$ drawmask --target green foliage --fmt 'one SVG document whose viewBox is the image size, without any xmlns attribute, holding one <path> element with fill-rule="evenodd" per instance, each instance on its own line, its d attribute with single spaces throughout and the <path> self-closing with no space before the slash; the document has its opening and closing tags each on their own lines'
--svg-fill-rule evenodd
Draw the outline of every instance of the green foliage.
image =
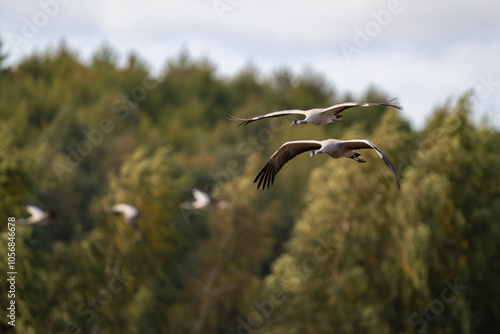
<svg viewBox="0 0 500 334">
<path fill-rule="evenodd" d="M 153 77 L 144 61 L 132 53 L 121 66 L 118 54 L 106 43 L 95 52 L 89 64 L 82 61 L 63 42 L 57 49 L 29 56 L 10 69 L 3 68 L 6 53 L 0 48 L 0 211 L 3 217 L 28 217 L 24 207 L 28 201 L 57 214 L 53 225 L 16 226 L 16 328 L 9 327 L 6 317 L 0 319 L 1 332 L 36 333 L 189 333 L 423 333 L 497 333 L 500 315 L 498 277 L 499 267 L 500 159 L 497 130 L 472 124 L 469 93 L 438 108 L 422 131 L 414 131 L 397 110 L 383 107 L 354 109 L 344 113 L 344 123 L 330 125 L 289 127 L 293 117 L 260 121 L 241 128 L 225 119 L 228 114 L 249 117 L 283 109 L 323 107 L 349 100 L 384 102 L 392 98 L 372 87 L 359 97 L 340 96 L 324 77 L 308 68 L 298 75 L 285 68 L 266 76 L 250 63 L 233 77 L 221 77 L 210 59 L 193 59 L 186 50 L 167 62 L 160 76 Z M 367 137 L 393 161 L 403 185 L 399 192 L 393 176 L 374 151 L 362 150 L 366 165 L 347 159 L 333 160 L 321 155 L 310 159 L 305 153 L 295 158 L 279 173 L 271 191 L 257 191 L 253 180 L 270 155 L 287 140 Z M 192 200 L 191 189 L 196 186 L 207 191 L 217 200 L 230 202 L 230 210 L 188 211 L 180 203 Z M 122 217 L 109 215 L 103 208 L 119 202 L 134 204 L 141 212 L 137 229 L 132 229 Z M 7 227 L 0 225 L 0 252 L 7 255 Z M 455 283 L 467 286 L 456 294 L 448 288 Z M 6 256 L 0 258 L 0 272 L 7 272 Z M 7 296 L 6 280 L 0 283 L 0 295 Z M 8 300 L 2 296 L 0 306 L 5 310 Z"/>
<path fill-rule="evenodd" d="M 309 183 L 306 208 L 295 226 L 286 252 L 275 262 L 272 273 L 266 280 L 267 291 L 280 290 L 286 294 L 286 298 L 263 332 L 276 333 L 289 332 L 290 320 L 296 333 L 309 333 L 338 331 L 345 333 L 378 333 L 399 330 L 422 332 L 428 327 L 435 333 L 454 333 L 489 332 L 499 324 L 495 319 L 498 309 L 483 293 L 497 293 L 496 285 L 488 280 L 499 278 L 488 269 L 498 266 L 499 229 L 493 217 L 484 214 L 497 212 L 499 189 L 496 185 L 498 181 L 498 155 L 488 143 L 493 137 L 492 131 L 477 128 L 471 123 L 467 95 L 455 105 L 437 114 L 441 123 L 431 120 L 415 150 L 411 153 L 406 147 L 415 147 L 415 136 L 408 132 L 408 126 L 394 115 L 386 114 L 372 139 L 390 156 L 397 157 L 397 152 L 408 155 L 409 159 L 399 158 L 410 162 L 405 169 L 398 168 L 405 180 L 401 194 L 390 190 L 394 185 L 390 177 L 384 183 L 383 170 L 361 168 L 348 161 L 341 167 L 339 161 L 331 161 L 314 171 Z M 466 287 L 451 303 L 445 281 L 458 282 Z"/>
</svg>

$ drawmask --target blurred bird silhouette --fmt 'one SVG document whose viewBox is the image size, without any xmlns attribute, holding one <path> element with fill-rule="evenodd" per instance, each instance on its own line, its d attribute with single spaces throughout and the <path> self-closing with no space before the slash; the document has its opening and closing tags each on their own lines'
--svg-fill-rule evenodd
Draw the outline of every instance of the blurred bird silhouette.
<svg viewBox="0 0 500 334">
<path fill-rule="evenodd" d="M 106 206 L 105 211 L 111 213 L 112 213 L 116 215 L 122 215 L 129 225 L 133 228 L 137 228 L 137 221 L 140 214 L 140 211 L 135 207 L 129 204 L 123 203 L 119 203 L 107 208 Z"/>
<path fill-rule="evenodd" d="M 216 201 L 211 198 L 206 192 L 202 191 L 195 187 L 192 189 L 192 193 L 195 200 L 194 202 L 185 202 L 181 203 L 181 207 L 185 209 L 196 209 L 200 210 L 211 209 L 227 210 L 231 209 L 231 204 L 226 201 Z"/>
<path fill-rule="evenodd" d="M 25 206 L 26 210 L 32 215 L 30 217 L 26 218 L 19 219 L 17 222 L 18 225 L 29 225 L 33 224 L 42 225 L 46 225 L 52 223 L 55 216 L 55 213 L 51 211 L 47 212 L 43 211 L 39 207 L 29 204 Z"/>
</svg>

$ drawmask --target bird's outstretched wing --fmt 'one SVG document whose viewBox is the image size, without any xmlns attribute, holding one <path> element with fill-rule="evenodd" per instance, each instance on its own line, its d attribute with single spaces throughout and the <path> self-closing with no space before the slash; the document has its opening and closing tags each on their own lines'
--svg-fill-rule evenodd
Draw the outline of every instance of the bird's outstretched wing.
<svg viewBox="0 0 500 334">
<path fill-rule="evenodd" d="M 202 191 L 197 188 L 193 188 L 192 190 L 193 196 L 197 202 L 201 205 L 206 205 L 210 203 L 211 202 L 211 198 L 210 197 L 207 193 Z"/>
<path fill-rule="evenodd" d="M 137 216 L 139 214 L 139 210 L 134 206 L 129 204 L 123 203 L 118 203 L 120 204 L 115 204 L 113 207 L 115 211 L 123 214 L 126 218 L 133 217 Z"/>
<path fill-rule="evenodd" d="M 45 212 L 39 208 L 33 205 L 29 204 L 25 206 L 26 210 L 31 214 L 33 220 L 38 220 L 43 217 L 45 216 Z"/>
<path fill-rule="evenodd" d="M 248 119 L 240 118 L 230 115 L 229 114 L 227 118 L 228 120 L 240 122 L 237 126 L 245 126 L 250 123 L 256 121 L 263 119 L 277 117 L 295 114 L 300 114 L 305 115 L 305 111 L 301 110 L 282 110 L 284 111 L 279 111 L 273 112 L 263 115 L 258 116 Z"/>
<path fill-rule="evenodd" d="M 254 181 L 255 184 L 258 180 L 257 190 L 262 184 L 264 189 L 269 188 L 273 183 L 276 175 L 285 164 L 296 156 L 302 153 L 316 149 L 320 149 L 322 145 L 320 141 L 310 140 L 304 140 L 300 141 L 291 141 L 284 144 L 273 154 L 264 167 L 257 176 Z"/>
<path fill-rule="evenodd" d="M 342 145 L 347 149 L 353 149 L 351 150 L 362 149 L 372 149 L 376 151 L 379 156 L 385 163 L 393 173 L 397 181 L 398 189 L 400 189 L 400 182 L 396 170 L 394 166 L 388 157 L 374 144 L 371 141 L 363 139 L 357 139 L 351 140 L 343 141 Z"/>
<path fill-rule="evenodd" d="M 402 107 L 394 104 L 389 103 L 393 101 L 396 99 L 392 99 L 392 100 L 382 103 L 370 103 L 352 102 L 348 102 L 334 105 L 324 109 L 323 112 L 324 113 L 336 115 L 345 110 L 348 109 L 356 107 L 361 107 L 380 106 L 384 106 L 396 108 L 396 109 L 400 110 L 404 109 Z"/>
</svg>

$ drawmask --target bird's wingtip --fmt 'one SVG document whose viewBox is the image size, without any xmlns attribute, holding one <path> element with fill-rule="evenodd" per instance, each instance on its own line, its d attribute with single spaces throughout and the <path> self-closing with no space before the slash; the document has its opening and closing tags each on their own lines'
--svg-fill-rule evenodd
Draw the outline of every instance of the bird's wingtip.
<svg viewBox="0 0 500 334">
<path fill-rule="evenodd" d="M 397 105 L 390 105 L 393 107 L 399 110 L 403 110 L 405 109 L 401 106 Z M 393 102 L 398 99 L 397 98 L 397 97 L 396 97 L 386 102 L 389 103 Z"/>
<path fill-rule="evenodd" d="M 241 126 L 245 126 L 250 123 L 250 121 L 246 119 L 236 117 L 232 115 L 228 114 L 228 117 L 225 118 L 231 121 L 238 122 L 238 127 Z"/>
</svg>

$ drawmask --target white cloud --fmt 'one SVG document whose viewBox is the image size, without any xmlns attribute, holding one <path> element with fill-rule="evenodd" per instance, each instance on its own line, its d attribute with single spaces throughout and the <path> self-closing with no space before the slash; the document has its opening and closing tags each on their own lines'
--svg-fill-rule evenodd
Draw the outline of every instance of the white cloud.
<svg viewBox="0 0 500 334">
<path fill-rule="evenodd" d="M 299 71 L 307 65 L 322 73 L 341 91 L 352 90 L 359 92 L 372 82 L 384 90 L 401 97 L 414 124 L 422 125 L 422 114 L 428 115 L 432 107 L 442 102 L 451 94 L 458 94 L 478 84 L 478 77 L 490 76 L 500 82 L 500 72 L 496 59 L 500 53 L 500 22 L 498 18 L 500 4 L 489 0 L 456 3 L 450 0 L 442 0 L 438 2 L 401 0 L 382 0 L 364 0 L 338 3 L 327 0 L 300 1 L 286 0 L 224 0 L 232 6 L 232 10 L 225 12 L 222 20 L 213 5 L 214 0 L 147 0 L 139 2 L 130 0 L 73 1 L 61 6 L 58 13 L 20 50 L 11 50 L 5 45 L 11 61 L 15 61 L 35 49 L 42 50 L 48 45 L 56 45 L 63 37 L 68 44 L 87 57 L 105 40 L 122 54 L 134 50 L 157 70 L 183 47 L 187 47 L 195 56 L 205 55 L 211 58 L 225 75 L 233 73 L 250 60 L 266 72 L 278 67 L 289 67 Z M 12 32 L 20 34 L 23 26 L 22 17 L 31 18 L 40 8 L 40 1 L 0 2 L 0 33 L 4 36 Z M 353 44 L 356 33 L 369 27 L 377 32 L 350 62 L 344 57 L 340 48 L 341 43 Z M 487 100 L 488 106 L 500 108 L 500 88 L 495 88 Z M 388 24 L 380 23 L 374 15 L 397 7 L 397 13 L 391 14 Z M 43 2 L 62 0 L 39 0 Z"/>
</svg>

